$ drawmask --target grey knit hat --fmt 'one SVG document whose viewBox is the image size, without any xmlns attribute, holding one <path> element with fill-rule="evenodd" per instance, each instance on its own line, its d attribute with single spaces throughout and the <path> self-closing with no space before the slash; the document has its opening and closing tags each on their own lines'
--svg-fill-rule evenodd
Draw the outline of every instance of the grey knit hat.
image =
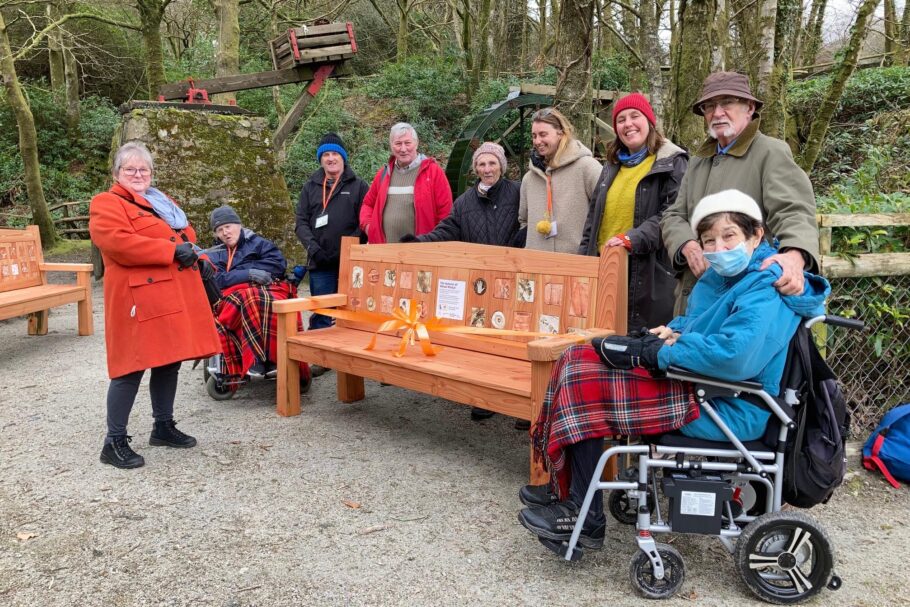
<svg viewBox="0 0 910 607">
<path fill-rule="evenodd" d="M 210 217 L 210 225 L 213 232 L 220 226 L 233 223 L 242 224 L 239 216 L 232 207 L 225 205 L 212 210 Z"/>
<path fill-rule="evenodd" d="M 493 142 L 484 142 L 474 152 L 472 159 L 472 168 L 474 167 L 479 156 L 483 154 L 490 154 L 496 157 L 500 165 L 501 172 L 505 175 L 507 168 L 507 161 L 503 147 Z"/>
</svg>

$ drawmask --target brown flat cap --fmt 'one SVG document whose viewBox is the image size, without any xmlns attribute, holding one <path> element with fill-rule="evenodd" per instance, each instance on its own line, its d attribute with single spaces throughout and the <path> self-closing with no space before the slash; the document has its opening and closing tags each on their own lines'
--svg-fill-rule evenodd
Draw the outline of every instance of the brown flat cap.
<svg viewBox="0 0 910 607">
<path fill-rule="evenodd" d="M 703 115 L 699 110 L 700 104 L 714 97 L 721 96 L 730 96 L 748 100 L 755 102 L 755 111 L 757 115 L 764 103 L 752 95 L 747 76 L 736 72 L 722 72 L 709 73 L 703 84 L 701 96 L 692 106 L 692 111 L 697 115 Z"/>
</svg>

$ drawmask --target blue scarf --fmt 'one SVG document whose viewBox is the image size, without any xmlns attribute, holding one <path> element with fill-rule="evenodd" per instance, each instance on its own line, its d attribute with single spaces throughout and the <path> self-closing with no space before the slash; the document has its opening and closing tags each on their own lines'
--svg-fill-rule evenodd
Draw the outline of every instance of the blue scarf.
<svg viewBox="0 0 910 607">
<path fill-rule="evenodd" d="M 649 151 L 647 146 L 643 146 L 637 153 L 629 153 L 628 149 L 624 147 L 620 148 L 617 153 L 617 156 L 621 164 L 626 167 L 634 167 L 640 164 L 648 155 Z"/>
<path fill-rule="evenodd" d="M 152 206 L 154 210 L 162 219 L 166 221 L 171 228 L 177 230 L 186 228 L 188 225 L 187 217 L 184 211 L 170 200 L 164 193 L 153 187 L 149 187 L 142 195 Z"/>
</svg>

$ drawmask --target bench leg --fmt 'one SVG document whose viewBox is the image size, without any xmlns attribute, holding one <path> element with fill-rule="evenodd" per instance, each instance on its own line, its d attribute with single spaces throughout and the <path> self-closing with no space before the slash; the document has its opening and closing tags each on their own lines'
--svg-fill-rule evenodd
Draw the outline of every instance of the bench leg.
<svg viewBox="0 0 910 607">
<path fill-rule="evenodd" d="M 82 336 L 88 336 L 93 334 L 92 297 L 91 287 L 89 283 L 89 278 L 88 273 L 77 273 L 77 283 L 85 287 L 85 298 L 77 303 L 78 313 L 78 334 Z"/>
<path fill-rule="evenodd" d="M 342 402 L 348 403 L 362 400 L 365 396 L 364 379 L 359 376 L 341 372 L 336 370 L 338 399 Z"/>
<path fill-rule="evenodd" d="M 35 312 L 28 315 L 28 335 L 46 335 L 48 330 L 48 318 L 49 310 L 42 310 L 44 311 Z"/>
<path fill-rule="evenodd" d="M 537 422 L 542 406 L 547 386 L 553 365 L 553 361 L 532 361 L 531 404 L 530 419 L 532 426 Z M 543 460 L 535 462 L 533 442 L 530 446 L 530 485 L 541 485 L 549 482 L 549 474 L 545 468 Z"/>
<path fill-rule="evenodd" d="M 297 313 L 292 313 L 278 314 L 277 323 L 278 333 L 277 346 L 276 410 L 280 416 L 295 416 L 300 414 L 300 366 L 298 362 L 289 358 L 288 353 L 288 339 L 297 333 Z"/>
</svg>

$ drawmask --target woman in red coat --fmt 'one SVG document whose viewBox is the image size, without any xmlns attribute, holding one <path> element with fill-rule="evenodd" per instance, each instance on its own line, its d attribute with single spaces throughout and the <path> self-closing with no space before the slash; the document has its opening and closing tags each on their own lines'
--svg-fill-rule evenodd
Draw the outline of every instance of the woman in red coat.
<svg viewBox="0 0 910 607">
<path fill-rule="evenodd" d="M 177 429 L 172 415 L 180 361 L 206 357 L 220 351 L 219 339 L 201 278 L 195 244 L 196 236 L 183 211 L 169 198 L 151 185 L 153 161 L 145 145 L 131 142 L 124 145 L 116 153 L 113 169 L 114 184 L 109 191 L 96 196 L 91 200 L 89 228 L 92 240 L 101 251 L 105 265 L 104 291 L 105 329 L 108 371 L 111 380 L 107 396 L 107 434 L 100 461 L 121 468 L 135 468 L 144 465 L 144 459 L 130 448 L 126 426 L 144 371 L 151 368 L 150 390 L 154 422 L 149 445 L 187 448 L 195 446 L 197 440 Z"/>
</svg>

